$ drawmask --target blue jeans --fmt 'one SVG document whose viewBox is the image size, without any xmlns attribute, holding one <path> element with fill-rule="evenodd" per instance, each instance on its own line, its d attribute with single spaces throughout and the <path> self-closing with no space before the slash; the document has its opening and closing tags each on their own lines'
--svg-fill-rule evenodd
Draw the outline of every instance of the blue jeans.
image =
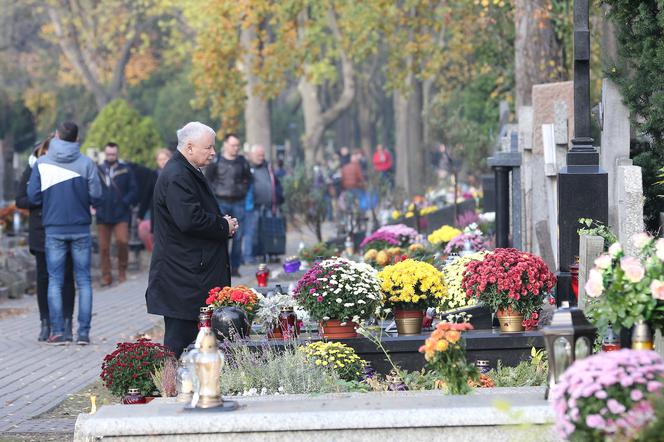
<svg viewBox="0 0 664 442">
<path fill-rule="evenodd" d="M 244 229 L 245 215 L 245 202 L 244 199 L 236 202 L 227 202 L 222 200 L 218 200 L 219 207 L 223 215 L 229 215 L 238 220 L 239 226 L 233 237 L 230 258 L 232 269 L 237 269 L 240 267 L 242 259 L 242 234 Z"/>
<path fill-rule="evenodd" d="M 255 260 L 258 238 L 258 228 L 261 211 L 258 207 L 255 210 L 245 211 L 243 234 L 242 239 L 243 259 L 245 264 L 251 263 Z"/>
<path fill-rule="evenodd" d="M 78 328 L 78 335 L 89 335 L 92 310 L 92 287 L 90 270 L 91 262 L 91 237 L 89 233 L 82 234 L 47 234 L 45 242 L 47 266 L 49 275 L 48 296 L 49 313 L 52 335 L 61 335 L 64 331 L 64 325 L 62 299 L 62 289 L 64 281 L 65 264 L 67 252 L 71 252 L 76 283 L 79 291 Z"/>
</svg>

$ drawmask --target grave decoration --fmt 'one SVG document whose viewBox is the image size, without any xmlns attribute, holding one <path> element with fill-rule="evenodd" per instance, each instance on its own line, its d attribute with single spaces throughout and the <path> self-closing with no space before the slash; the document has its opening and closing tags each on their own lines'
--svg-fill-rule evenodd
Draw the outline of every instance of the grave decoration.
<svg viewBox="0 0 664 442">
<path fill-rule="evenodd" d="M 628 349 L 618 351 L 601 353 L 576 361 L 562 376 L 559 383 L 551 390 L 551 397 L 556 418 L 556 426 L 560 435 L 567 440 L 599 441 L 608 440 L 635 440 L 637 435 L 655 418 L 655 411 L 652 400 L 661 392 L 664 385 L 664 360 L 653 351 L 636 351 Z"/>
<path fill-rule="evenodd" d="M 317 243 L 309 247 L 304 247 L 300 250 L 299 254 L 299 258 L 303 261 L 308 263 L 312 263 L 317 260 L 328 259 L 337 256 L 338 252 L 334 246 L 323 243 Z"/>
<path fill-rule="evenodd" d="M 327 342 L 317 341 L 298 348 L 306 355 L 308 360 L 313 364 L 334 370 L 340 379 L 348 381 L 359 381 L 363 373 L 367 363 L 358 356 L 353 348 L 338 342 Z"/>
<path fill-rule="evenodd" d="M 440 322 L 419 351 L 424 354 L 429 368 L 436 372 L 445 385 L 450 394 L 466 394 L 472 391 L 471 383 L 480 383 L 480 374 L 475 365 L 467 361 L 464 342 L 462 336 L 462 332 L 474 329 L 470 323 L 458 323 Z M 479 385 L 489 385 L 485 382 Z"/>
<path fill-rule="evenodd" d="M 105 356 L 102 363 L 100 376 L 106 388 L 115 396 L 122 397 L 128 393 L 130 389 L 137 389 L 139 394 L 146 396 L 159 395 L 153 380 L 153 373 L 157 370 L 170 358 L 174 358 L 174 354 L 162 345 L 152 342 L 148 339 L 141 338 L 134 342 L 121 342 L 116 345 L 116 350 Z"/>
<path fill-rule="evenodd" d="M 332 258 L 314 264 L 297 283 L 294 293 L 297 302 L 309 313 L 312 318 L 320 322 L 320 335 L 326 338 L 351 338 L 357 336 L 356 329 L 358 323 L 376 314 L 380 306 L 380 287 L 376 270 L 368 264 L 354 262 L 344 258 Z"/>
<path fill-rule="evenodd" d="M 454 253 L 458 254 L 464 252 L 475 252 L 489 249 L 490 245 L 483 233 L 476 224 L 471 224 L 465 228 L 463 232 L 455 237 L 447 243 L 444 249 L 444 253 L 448 255 Z"/>
<path fill-rule="evenodd" d="M 424 313 L 428 307 L 435 307 L 446 296 L 447 291 L 442 273 L 432 265 L 425 262 L 408 259 L 407 260 L 388 266 L 379 273 L 380 285 L 383 295 L 383 306 L 393 311 L 399 335 L 413 335 L 421 333 Z"/>
<path fill-rule="evenodd" d="M 298 307 L 296 300 L 292 295 L 279 292 L 268 297 L 259 295 L 259 299 L 258 308 L 256 314 L 256 320 L 262 327 L 264 331 L 270 339 L 288 339 L 295 338 L 299 333 L 300 325 L 294 308 Z"/>
<path fill-rule="evenodd" d="M 616 242 L 610 246 L 609 251 L 596 259 L 594 268 L 590 272 L 584 291 L 590 298 L 588 302 L 588 314 L 591 321 L 601 330 L 606 330 L 610 324 L 615 331 L 622 329 L 630 330 L 632 326 L 640 321 L 654 330 L 664 330 L 664 238 L 656 239 L 645 233 L 639 233 L 632 238 L 633 243 L 639 252 L 639 257 L 626 256 L 620 243 Z"/>
<path fill-rule="evenodd" d="M 427 239 L 431 244 L 435 246 L 440 250 L 444 250 L 448 243 L 458 236 L 462 234 L 462 231 L 452 226 L 444 225 L 430 234 Z"/>
<path fill-rule="evenodd" d="M 462 286 L 468 297 L 473 297 L 493 309 L 500 321 L 501 331 L 513 332 L 524 331 L 524 318 L 531 327 L 538 317 L 538 313 L 544 301 L 548 298 L 552 301 L 549 294 L 556 282 L 556 278 L 541 258 L 535 255 L 512 248 L 499 248 L 487 253 L 482 261 L 472 261 L 468 263 L 463 277 Z"/>
<path fill-rule="evenodd" d="M 243 338 L 249 335 L 249 328 L 255 314 L 258 304 L 258 296 L 255 291 L 243 285 L 233 287 L 214 287 L 208 293 L 208 297 L 205 302 L 214 309 L 212 316 L 212 328 L 215 332 L 219 340 L 229 339 L 231 340 L 237 337 Z"/>
<path fill-rule="evenodd" d="M 447 294 L 441 301 L 439 308 L 440 313 L 451 310 L 474 305 L 477 303 L 477 299 L 472 297 L 467 297 L 465 289 L 462 286 L 463 276 L 467 266 L 472 261 L 481 261 L 488 252 L 482 251 L 456 258 L 450 263 L 443 266 L 442 271 L 447 289 Z"/>
</svg>

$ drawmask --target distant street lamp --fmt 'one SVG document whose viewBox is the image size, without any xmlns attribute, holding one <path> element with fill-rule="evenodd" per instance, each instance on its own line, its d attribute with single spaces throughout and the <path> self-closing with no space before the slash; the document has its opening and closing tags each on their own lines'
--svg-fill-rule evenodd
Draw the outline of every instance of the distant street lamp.
<svg viewBox="0 0 664 442">
<path fill-rule="evenodd" d="M 590 41 L 589 18 L 589 0 L 574 0 L 574 135 L 571 148 L 566 155 L 566 166 L 561 169 L 558 175 L 558 271 L 557 298 L 558 303 L 569 300 L 571 304 L 576 304 L 576 299 L 571 293 L 571 277 L 569 269 L 574 262 L 579 250 L 579 238 L 577 232 L 579 218 L 590 218 L 608 224 L 608 174 L 599 165 L 599 154 L 593 145 L 591 134 L 590 78 Z"/>
</svg>

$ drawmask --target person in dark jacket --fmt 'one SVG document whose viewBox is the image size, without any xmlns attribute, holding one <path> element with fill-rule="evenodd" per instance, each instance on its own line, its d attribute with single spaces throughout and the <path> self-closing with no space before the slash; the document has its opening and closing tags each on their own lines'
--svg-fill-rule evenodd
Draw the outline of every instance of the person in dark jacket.
<svg viewBox="0 0 664 442">
<path fill-rule="evenodd" d="M 227 134 L 224 138 L 222 150 L 216 161 L 207 168 L 206 173 L 216 197 L 221 211 L 237 219 L 240 225 L 244 225 L 245 200 L 252 178 L 250 166 L 244 156 L 239 155 L 240 147 L 239 138 L 234 134 Z M 231 259 L 231 275 L 240 277 L 239 270 L 242 259 L 242 246 L 241 241 L 242 233 L 240 231 L 232 242 Z"/>
<path fill-rule="evenodd" d="M 71 253 L 77 287 L 79 291 L 78 304 L 78 329 L 77 344 L 86 345 L 90 343 L 89 336 L 92 312 L 92 288 L 90 272 L 91 258 L 91 206 L 101 195 L 101 186 L 96 166 L 91 159 L 82 155 L 78 141 L 78 126 L 72 122 L 65 122 L 58 126 L 55 139 L 51 140 L 48 153 L 39 158 L 32 170 L 28 185 L 28 199 L 34 205 L 42 204 L 42 218 L 45 231 L 45 248 L 49 277 L 48 298 L 51 333 L 48 344 L 61 345 L 66 344 L 64 337 L 64 322 L 62 306 L 62 288 L 64 281 L 64 270 L 67 253 Z"/>
<path fill-rule="evenodd" d="M 131 206 L 136 203 L 138 191 L 134 174 L 130 167 L 119 159 L 119 148 L 116 143 L 110 142 L 105 145 L 105 158 L 104 163 L 98 166 L 99 174 L 102 185 L 102 196 L 95 206 L 97 223 L 102 275 L 102 286 L 109 286 L 112 282 L 110 251 L 111 237 L 115 237 L 116 246 L 118 257 L 118 280 L 121 284 L 126 281 L 126 273 L 128 262 L 129 225 L 131 221 L 132 211 Z"/>
<path fill-rule="evenodd" d="M 45 251 L 45 233 L 42 221 L 42 206 L 30 204 L 27 194 L 27 186 L 34 164 L 39 157 L 47 153 L 51 137 L 49 137 L 38 145 L 29 159 L 29 163 L 23 173 L 18 186 L 16 200 L 16 207 L 29 210 L 29 233 L 28 242 L 30 253 L 35 256 L 36 264 L 36 273 L 37 299 L 41 324 L 41 328 L 38 337 L 38 341 L 46 341 L 50 334 L 50 329 L 48 303 L 48 274 Z M 72 326 L 72 320 L 75 297 L 73 266 L 71 256 L 68 252 L 65 265 L 65 275 L 62 296 L 64 323 L 64 338 L 68 341 L 73 341 Z"/>
<path fill-rule="evenodd" d="M 152 205 L 154 189 L 158 176 L 172 156 L 172 152 L 167 149 L 160 149 L 156 155 L 157 170 L 153 170 L 143 166 L 135 165 L 135 173 L 140 192 L 138 214 L 137 213 L 138 230 L 138 234 L 145 247 L 149 252 L 153 252 L 153 242 Z"/>
<path fill-rule="evenodd" d="M 190 122 L 177 132 L 178 150 L 158 177 L 153 197 L 154 249 L 151 260 L 146 298 L 148 313 L 164 316 L 165 325 L 164 344 L 178 356 L 196 337 L 199 308 L 204 305 L 209 290 L 216 286 L 229 286 L 231 282 L 228 252 L 228 238 L 237 233 L 238 224 L 237 220 L 221 213 L 213 192 L 201 169 L 213 161 L 215 154 L 214 145 L 215 131 L 199 122 Z"/>
</svg>

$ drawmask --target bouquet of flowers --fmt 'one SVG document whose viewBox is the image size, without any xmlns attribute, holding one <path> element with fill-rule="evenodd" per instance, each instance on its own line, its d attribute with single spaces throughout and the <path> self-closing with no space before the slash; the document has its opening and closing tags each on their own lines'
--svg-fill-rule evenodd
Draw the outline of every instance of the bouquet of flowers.
<svg viewBox="0 0 664 442">
<path fill-rule="evenodd" d="M 367 363 L 359 357 L 353 348 L 338 342 L 327 342 L 320 341 L 313 342 L 299 348 L 307 357 L 310 362 L 318 366 L 322 366 L 334 370 L 341 379 L 348 381 L 355 381 L 359 380 Z"/>
<path fill-rule="evenodd" d="M 256 316 L 257 322 L 262 326 L 265 333 L 272 331 L 278 324 L 279 316 L 283 309 L 291 308 L 296 310 L 297 306 L 295 298 L 288 294 L 278 294 L 268 297 L 259 294 L 258 309 L 257 307 Z"/>
<path fill-rule="evenodd" d="M 444 225 L 430 234 L 428 237 L 428 241 L 432 244 L 438 246 L 442 248 L 455 238 L 463 233 L 462 231 L 453 227 L 448 225 Z"/>
<path fill-rule="evenodd" d="M 138 388 L 143 396 L 151 396 L 157 388 L 154 383 L 152 375 L 170 358 L 175 359 L 174 354 L 168 349 L 160 344 L 152 342 L 148 339 L 141 338 L 134 342 L 122 342 L 117 344 L 117 349 L 103 358 L 100 377 L 106 387 L 113 395 L 121 397 L 126 394 L 129 388 Z"/>
<path fill-rule="evenodd" d="M 438 302 L 447 295 L 447 290 L 442 273 L 432 265 L 427 263 L 410 259 L 407 259 L 396 264 L 385 267 L 378 275 L 380 279 L 380 287 L 384 296 L 383 301 L 385 305 L 404 310 L 423 310 Z"/>
<path fill-rule="evenodd" d="M 354 262 L 344 258 L 332 258 L 313 265 L 298 282 L 294 291 L 295 300 L 317 321 L 326 321 L 332 319 L 343 321 L 352 321 L 358 323 L 376 313 L 380 306 L 380 287 L 376 270 L 368 264 Z"/>
<path fill-rule="evenodd" d="M 392 232 L 388 231 L 381 231 L 379 230 L 364 238 L 360 244 L 360 248 L 365 249 L 369 249 L 380 250 L 387 249 L 392 247 L 399 246 L 401 242 L 398 236 Z"/>
<path fill-rule="evenodd" d="M 256 307 L 258 303 L 258 295 L 254 290 L 242 285 L 234 287 L 213 287 L 208 293 L 208 297 L 205 304 L 210 305 L 215 309 L 222 307 L 232 306 L 244 309 L 250 322 L 256 311 Z"/>
<path fill-rule="evenodd" d="M 589 304 L 589 317 L 601 331 L 610 324 L 617 328 L 630 328 L 637 320 L 649 321 L 655 329 L 664 330 L 664 237 L 656 240 L 645 233 L 636 234 L 632 240 L 640 253 L 640 258 L 625 256 L 620 243 L 615 243 L 609 248 L 609 252 L 598 257 L 586 283 L 585 290 L 589 297 L 594 298 Z"/>
<path fill-rule="evenodd" d="M 407 247 L 411 244 L 416 242 L 418 238 L 418 232 L 414 229 L 403 224 L 397 224 L 395 225 L 387 225 L 379 228 L 376 233 L 382 232 L 391 234 L 395 236 L 400 241 L 399 246 L 403 247 Z"/>
<path fill-rule="evenodd" d="M 664 361 L 657 353 L 650 351 L 624 349 L 616 352 L 604 352 L 576 361 L 562 376 L 551 392 L 558 431 L 565 439 L 584 441 L 631 440 L 654 418 L 654 408 L 648 400 L 649 395 L 661 391 L 664 384 Z"/>
<path fill-rule="evenodd" d="M 489 245 L 484 237 L 482 232 L 477 225 L 473 223 L 466 227 L 462 233 L 451 240 L 446 246 L 444 250 L 445 254 L 455 253 L 459 253 L 465 250 L 467 243 L 469 246 L 471 251 L 481 251 L 489 249 Z"/>
<path fill-rule="evenodd" d="M 549 270 L 543 260 L 538 256 L 511 248 L 500 248 L 486 254 L 482 261 L 472 261 L 467 264 L 462 281 L 462 287 L 468 297 L 473 297 L 490 307 L 495 311 L 502 310 L 512 311 L 521 314 L 527 319 L 533 314 L 539 311 L 550 290 L 554 287 L 556 280 L 555 276 Z"/>
<path fill-rule="evenodd" d="M 466 291 L 462 286 L 463 277 L 467 264 L 473 261 L 481 261 L 487 253 L 483 251 L 457 258 L 451 263 L 444 266 L 442 271 L 447 289 L 447 295 L 441 300 L 440 311 L 445 311 L 468 306 L 476 304 L 476 298 L 470 298 L 466 296 Z"/>
<path fill-rule="evenodd" d="M 430 336 L 420 348 L 419 352 L 424 354 L 429 368 L 436 372 L 444 382 L 450 394 L 468 394 L 472 389 L 468 382 L 478 382 L 480 377 L 476 367 L 467 361 L 462 332 L 474 329 L 470 323 L 458 323 L 440 322 Z"/>
</svg>

